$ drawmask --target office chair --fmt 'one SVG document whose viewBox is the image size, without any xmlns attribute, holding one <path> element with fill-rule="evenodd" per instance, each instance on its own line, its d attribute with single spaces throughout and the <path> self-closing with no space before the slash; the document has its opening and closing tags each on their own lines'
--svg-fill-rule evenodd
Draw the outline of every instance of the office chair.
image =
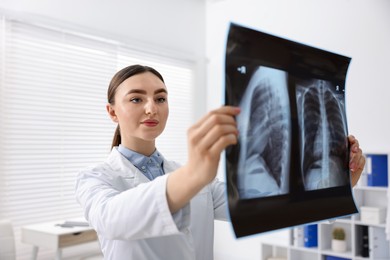
<svg viewBox="0 0 390 260">
<path fill-rule="evenodd" d="M 1 220 L 0 218 L 0 259 L 3 260 L 14 260 L 16 259 L 15 252 L 15 243 L 13 227 L 11 221 L 7 220 Z"/>
</svg>

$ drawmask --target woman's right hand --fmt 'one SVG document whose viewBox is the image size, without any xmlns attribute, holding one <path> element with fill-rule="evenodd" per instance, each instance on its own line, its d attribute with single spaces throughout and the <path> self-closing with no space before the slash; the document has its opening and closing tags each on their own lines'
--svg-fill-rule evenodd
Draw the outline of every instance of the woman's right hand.
<svg viewBox="0 0 390 260">
<path fill-rule="evenodd" d="M 221 154 L 224 149 L 230 145 L 236 144 L 238 139 L 238 132 L 235 117 L 240 111 L 239 107 L 224 106 L 217 109 L 210 111 L 188 130 L 188 160 L 187 164 L 170 174 L 167 183 L 167 196 L 168 202 L 171 212 L 175 212 L 181 208 L 191 200 L 202 188 L 213 180 L 216 176 Z"/>
<path fill-rule="evenodd" d="M 238 132 L 235 117 L 240 111 L 239 107 L 223 106 L 208 113 L 188 130 L 188 162 L 186 166 L 192 173 L 197 175 L 204 184 L 207 184 L 213 180 L 216 176 L 221 154 L 224 149 L 229 146 L 237 143 Z"/>
</svg>

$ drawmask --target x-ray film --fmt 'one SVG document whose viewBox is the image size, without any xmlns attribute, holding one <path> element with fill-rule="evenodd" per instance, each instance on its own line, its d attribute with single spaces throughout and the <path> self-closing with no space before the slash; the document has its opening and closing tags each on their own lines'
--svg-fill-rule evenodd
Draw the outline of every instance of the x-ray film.
<svg viewBox="0 0 390 260">
<path fill-rule="evenodd" d="M 226 177 L 230 217 L 236 236 L 240 237 L 263 232 L 352 214 L 357 212 L 350 185 L 348 134 L 345 106 L 345 80 L 349 64 L 350 58 L 231 23 L 228 35 L 226 49 L 225 70 L 226 74 L 225 91 L 225 104 L 241 107 L 241 112 L 236 118 L 239 131 L 239 143 L 226 149 Z"/>
</svg>

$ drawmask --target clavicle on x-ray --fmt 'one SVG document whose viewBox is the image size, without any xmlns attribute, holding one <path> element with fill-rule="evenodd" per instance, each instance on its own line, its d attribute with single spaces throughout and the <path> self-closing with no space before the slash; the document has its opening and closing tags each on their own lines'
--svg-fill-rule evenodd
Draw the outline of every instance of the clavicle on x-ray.
<svg viewBox="0 0 390 260">
<path fill-rule="evenodd" d="M 231 23 L 227 39 L 225 67 L 226 74 L 225 95 L 225 104 L 241 107 L 241 113 L 236 117 L 239 133 L 238 144 L 230 147 L 226 150 L 226 175 L 230 217 L 236 236 L 239 237 L 281 228 L 357 213 L 351 190 L 348 163 L 349 157 L 347 121 L 345 111 L 345 80 L 350 58 Z"/>
</svg>

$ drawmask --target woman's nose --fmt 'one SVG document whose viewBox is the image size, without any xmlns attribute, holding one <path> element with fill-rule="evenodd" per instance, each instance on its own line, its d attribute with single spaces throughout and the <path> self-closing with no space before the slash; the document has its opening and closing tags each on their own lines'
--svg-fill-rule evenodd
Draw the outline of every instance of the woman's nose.
<svg viewBox="0 0 390 260">
<path fill-rule="evenodd" d="M 146 114 L 150 114 L 153 115 L 157 113 L 157 107 L 155 103 L 153 102 L 155 101 L 148 101 L 145 106 L 145 112 Z"/>
</svg>

